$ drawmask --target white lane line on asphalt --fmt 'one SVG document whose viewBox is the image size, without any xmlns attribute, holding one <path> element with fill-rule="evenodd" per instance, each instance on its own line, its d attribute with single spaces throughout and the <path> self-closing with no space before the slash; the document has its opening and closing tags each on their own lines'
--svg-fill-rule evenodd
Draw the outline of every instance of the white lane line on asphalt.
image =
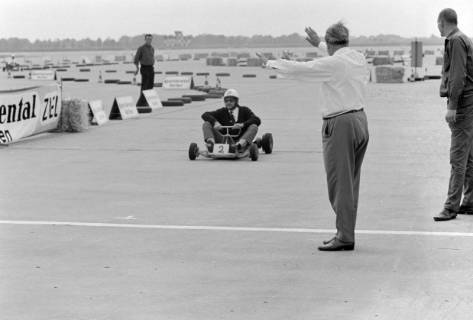
<svg viewBox="0 0 473 320">
<path fill-rule="evenodd" d="M 88 227 L 109 228 L 161 229 L 180 230 L 193 230 L 216 231 L 230 231 L 253 232 L 270 232 L 293 233 L 315 233 L 320 234 L 335 233 L 335 229 L 290 228 L 252 227 L 207 226 L 175 225 L 158 225 L 136 224 L 106 223 L 76 222 L 54 221 L 33 221 L 11 220 L 0 220 L 0 225 L 15 225 L 58 226 Z M 461 232 L 422 231 L 407 231 L 385 230 L 357 230 L 356 234 L 381 235 L 395 235 L 418 236 L 446 236 L 473 237 L 473 233 Z"/>
</svg>

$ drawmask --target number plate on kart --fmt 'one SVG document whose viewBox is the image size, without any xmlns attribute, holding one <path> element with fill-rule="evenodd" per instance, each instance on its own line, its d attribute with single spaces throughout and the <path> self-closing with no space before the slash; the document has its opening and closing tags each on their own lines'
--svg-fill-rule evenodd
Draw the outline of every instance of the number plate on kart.
<svg viewBox="0 0 473 320">
<path fill-rule="evenodd" d="M 218 154 L 228 154 L 229 152 L 229 145 L 227 144 L 214 144 L 213 151 L 213 153 Z"/>
</svg>

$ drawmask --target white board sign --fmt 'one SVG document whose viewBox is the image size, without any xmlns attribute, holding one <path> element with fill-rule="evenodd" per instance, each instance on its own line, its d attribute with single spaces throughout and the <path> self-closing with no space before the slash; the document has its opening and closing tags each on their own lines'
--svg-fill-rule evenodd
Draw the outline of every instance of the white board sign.
<svg viewBox="0 0 473 320">
<path fill-rule="evenodd" d="M 142 92 L 145 97 L 149 107 L 154 110 L 154 109 L 163 108 L 161 101 L 157 92 L 153 89 L 148 89 L 150 90 L 143 90 Z"/>
<path fill-rule="evenodd" d="M 136 106 L 131 96 L 127 96 L 123 97 L 119 97 L 115 98 L 109 118 L 111 120 L 124 120 L 138 117 L 138 114 Z"/>
<path fill-rule="evenodd" d="M 105 113 L 103 108 L 103 104 L 101 100 L 94 100 L 89 102 L 89 106 L 91 111 L 93 115 L 92 124 L 96 124 L 100 126 L 108 121 L 108 119 Z"/>
<path fill-rule="evenodd" d="M 174 77 L 166 77 L 163 82 L 163 88 L 166 89 L 190 89 L 191 85 L 191 77 L 183 76 L 176 76 Z"/>
<path fill-rule="evenodd" d="M 55 71 L 53 70 L 35 70 L 31 72 L 31 80 L 55 80 Z"/>
</svg>

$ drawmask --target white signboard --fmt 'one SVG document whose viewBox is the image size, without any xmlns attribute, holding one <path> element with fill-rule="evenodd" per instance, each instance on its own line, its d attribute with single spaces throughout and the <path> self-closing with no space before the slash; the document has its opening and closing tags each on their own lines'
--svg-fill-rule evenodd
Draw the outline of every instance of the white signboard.
<svg viewBox="0 0 473 320">
<path fill-rule="evenodd" d="M 118 97 L 114 100 L 111 112 L 109 119 L 112 120 L 124 120 L 138 117 L 138 114 L 136 106 L 131 96 L 126 96 L 124 97 Z"/>
<path fill-rule="evenodd" d="M 108 121 L 108 118 L 105 113 L 103 108 L 103 104 L 101 100 L 94 100 L 89 102 L 89 106 L 91 111 L 93 115 L 92 124 L 96 124 L 100 126 Z"/>
<path fill-rule="evenodd" d="M 142 92 L 145 97 L 149 107 L 154 110 L 154 109 L 163 108 L 161 101 L 157 92 L 153 89 L 148 89 L 150 90 L 143 90 Z"/>
<path fill-rule="evenodd" d="M 31 80 L 55 80 L 55 71 L 53 70 L 35 70 L 31 72 Z"/>
<path fill-rule="evenodd" d="M 61 95 L 61 91 L 58 84 L 50 84 L 52 85 L 39 86 L 20 90 L 0 91 L 0 144 L 7 144 L 35 134 L 56 129 L 57 127 L 62 105 Z"/>
<path fill-rule="evenodd" d="M 191 85 L 191 77 L 183 76 L 176 76 L 174 77 L 166 77 L 163 82 L 163 88 L 166 89 L 190 89 Z"/>
</svg>

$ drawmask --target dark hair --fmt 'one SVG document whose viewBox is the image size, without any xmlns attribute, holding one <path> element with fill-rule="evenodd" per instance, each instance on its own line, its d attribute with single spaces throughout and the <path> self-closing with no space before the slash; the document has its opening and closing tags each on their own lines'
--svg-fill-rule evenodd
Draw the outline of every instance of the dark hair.
<svg viewBox="0 0 473 320">
<path fill-rule="evenodd" d="M 347 45 L 349 42 L 349 31 L 347 27 L 341 22 L 337 22 L 329 27 L 326 32 L 325 37 L 325 39 L 326 43 L 330 44 L 339 45 Z"/>
<path fill-rule="evenodd" d="M 152 34 L 145 34 L 145 38 L 150 37 L 152 38 Z"/>
<path fill-rule="evenodd" d="M 450 24 L 457 25 L 457 16 L 456 12 L 453 9 L 449 8 L 445 8 L 447 9 L 443 9 L 439 14 L 438 20 L 442 20 Z"/>
</svg>

